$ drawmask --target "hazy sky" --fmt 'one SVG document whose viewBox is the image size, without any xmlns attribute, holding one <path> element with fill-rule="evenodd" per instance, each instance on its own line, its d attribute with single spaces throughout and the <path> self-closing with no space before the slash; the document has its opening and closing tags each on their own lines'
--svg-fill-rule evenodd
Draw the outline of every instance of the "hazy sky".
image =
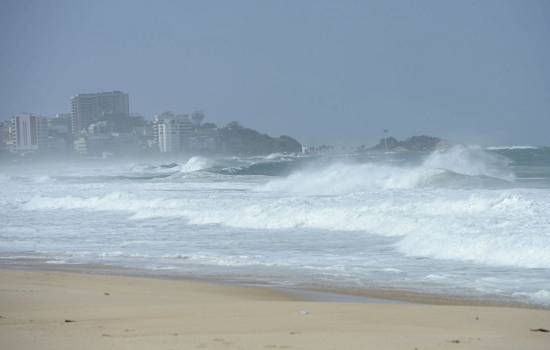
<svg viewBox="0 0 550 350">
<path fill-rule="evenodd" d="M 382 129 L 386 128 L 398 139 L 423 134 L 483 145 L 550 145 L 550 1 L 260 1 L 53 1 L 0 0 L 0 120 L 25 112 L 48 116 L 70 112 L 70 96 L 80 93 L 120 90 L 130 93 L 130 110 L 150 118 L 166 110 L 188 114 L 198 109 L 205 110 L 206 120 L 224 125 L 233 120 L 271 135 L 289 134 L 306 145 L 372 145 L 383 136 Z"/>
</svg>

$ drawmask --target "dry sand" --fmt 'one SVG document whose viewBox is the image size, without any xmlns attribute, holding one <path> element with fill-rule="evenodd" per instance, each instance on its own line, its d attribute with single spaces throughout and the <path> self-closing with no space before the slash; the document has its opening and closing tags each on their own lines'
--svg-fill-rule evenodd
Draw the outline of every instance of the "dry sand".
<svg viewBox="0 0 550 350">
<path fill-rule="evenodd" d="M 0 270 L 0 349 L 261 349 L 524 349 L 550 349 L 550 333 L 534 332 L 530 329 L 550 329 L 550 311 L 499 307 L 423 305 L 317 302 L 294 300 L 292 296 L 281 292 L 252 288 L 139 278 L 9 270 Z M 306 310 L 309 314 L 296 314 Z"/>
</svg>

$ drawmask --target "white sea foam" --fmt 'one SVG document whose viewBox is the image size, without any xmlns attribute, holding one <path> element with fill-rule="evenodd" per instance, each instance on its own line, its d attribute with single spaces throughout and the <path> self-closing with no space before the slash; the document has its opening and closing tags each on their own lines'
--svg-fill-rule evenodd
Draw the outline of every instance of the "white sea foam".
<svg viewBox="0 0 550 350">
<path fill-rule="evenodd" d="M 515 179 L 512 171 L 506 169 L 512 162 L 507 158 L 470 149 L 461 145 L 456 145 L 449 149 L 434 151 L 424 162 L 424 166 L 431 168 L 439 168 L 449 170 L 460 174 L 472 176 L 486 176 L 498 178 L 511 181 Z"/>
<path fill-rule="evenodd" d="M 508 177 L 508 160 L 482 150 L 453 149 L 437 152 L 422 159 L 420 154 L 368 155 L 353 157 L 317 157 L 285 163 L 275 160 L 256 159 L 254 168 L 247 172 L 249 160 L 194 158 L 182 166 L 174 163 L 160 166 L 95 166 L 73 170 L 69 176 L 50 175 L 56 180 L 37 182 L 35 171 L 8 173 L 1 189 L 0 206 L 3 227 L 0 231 L 0 252 L 30 252 L 70 263 L 106 263 L 138 268 L 173 269 L 219 274 L 232 271 L 242 276 L 254 271 L 265 276 L 284 276 L 285 283 L 292 279 L 304 281 L 311 276 L 317 281 L 354 286 L 375 285 L 446 292 L 453 290 L 491 293 L 550 304 L 548 273 L 550 266 L 550 189 L 537 182 L 537 188 L 526 188 L 526 184 L 495 180 Z M 150 181 L 134 174 L 153 174 L 169 174 Z M 241 167 L 235 174 L 227 175 L 222 168 Z M 291 170 L 291 176 L 276 178 L 282 169 Z M 259 169 L 272 176 L 257 175 Z M 367 159 L 376 163 L 360 164 Z"/>
<path fill-rule="evenodd" d="M 146 164 L 139 164 L 132 167 L 131 172 L 144 173 L 174 174 L 179 172 L 184 173 L 188 173 L 202 170 L 210 168 L 216 164 L 216 162 L 210 159 L 204 157 L 198 156 L 191 157 L 185 164 L 180 165 L 173 163 L 165 164 L 158 166 L 154 166 Z"/>
<path fill-rule="evenodd" d="M 273 191 L 293 193 L 305 195 L 337 195 L 358 192 L 413 188 L 420 186 L 425 180 L 434 175 L 442 173 L 444 171 L 424 168 L 400 168 L 391 166 L 375 164 L 354 164 L 338 163 L 317 169 L 311 168 L 304 170 L 298 171 L 283 179 L 275 179 L 264 185 L 256 187 L 258 191 Z"/>
<path fill-rule="evenodd" d="M 286 156 L 282 153 L 274 153 L 269 155 L 264 159 L 273 159 L 285 157 Z"/>
<path fill-rule="evenodd" d="M 514 182 L 515 177 L 512 171 L 506 168 L 512 162 L 507 158 L 479 151 L 471 150 L 464 146 L 455 146 L 451 149 L 435 151 L 426 158 L 422 166 L 416 167 L 404 167 L 375 163 L 360 164 L 339 162 L 327 165 L 312 166 L 295 172 L 286 178 L 273 180 L 264 185 L 258 186 L 257 191 L 267 191 L 284 192 L 305 195 L 336 195 L 357 192 L 415 188 L 427 186 L 434 186 L 434 176 L 443 174 L 447 170 L 463 175 L 472 176 L 486 176 Z"/>
<path fill-rule="evenodd" d="M 531 146 L 490 146 L 492 147 L 487 147 L 487 150 L 508 150 L 525 149 L 538 149 L 537 147 Z"/>
<path fill-rule="evenodd" d="M 209 225 L 216 224 L 231 227 L 253 229 L 285 229 L 306 228 L 336 231 L 360 231 L 369 234 L 404 237 L 397 245 L 398 249 L 407 255 L 466 261 L 495 265 L 550 268 L 550 237 L 546 231 L 550 224 L 549 203 L 529 200 L 514 194 L 495 195 L 487 193 L 459 198 L 448 198 L 443 191 L 441 196 L 425 198 L 420 192 L 403 193 L 404 200 L 364 194 L 313 199 L 309 198 L 285 198 L 273 201 L 257 201 L 253 203 L 218 200 L 154 199 L 141 199 L 135 195 L 123 193 L 114 193 L 104 197 L 80 198 L 75 197 L 51 198 L 37 197 L 27 203 L 27 209 L 64 209 L 121 210 L 133 213 L 133 218 L 172 217 L 182 218 L 194 225 Z"/>
<path fill-rule="evenodd" d="M 202 157 L 198 156 L 194 156 L 188 160 L 186 164 L 181 166 L 180 171 L 183 172 L 192 172 L 206 169 L 210 168 L 215 165 L 215 162 L 207 158 Z"/>
</svg>

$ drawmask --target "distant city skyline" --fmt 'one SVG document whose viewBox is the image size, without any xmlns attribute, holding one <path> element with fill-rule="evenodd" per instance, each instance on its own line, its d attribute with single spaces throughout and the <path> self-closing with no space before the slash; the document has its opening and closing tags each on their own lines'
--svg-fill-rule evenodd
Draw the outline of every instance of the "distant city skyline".
<svg viewBox="0 0 550 350">
<path fill-rule="evenodd" d="M 24 1 L 4 0 L 0 17 L 0 65 L 3 73 L 0 82 L 0 120 L 7 120 L 24 112 L 48 117 L 71 112 L 71 95 L 121 90 L 132 96 L 129 113 L 139 113 L 151 121 L 156 115 L 168 110 L 191 114 L 194 110 L 205 110 L 205 122 L 224 125 L 236 119 L 243 125 L 274 136 L 288 134 L 308 146 L 327 144 L 337 147 L 375 144 L 385 136 L 383 129 L 390 129 L 388 135 L 400 139 L 423 134 L 481 146 L 518 145 L 550 145 L 550 1 L 486 1 L 480 2 L 442 1 L 276 1 L 230 1 L 186 2 L 160 1 L 154 5 L 144 1 Z"/>
</svg>

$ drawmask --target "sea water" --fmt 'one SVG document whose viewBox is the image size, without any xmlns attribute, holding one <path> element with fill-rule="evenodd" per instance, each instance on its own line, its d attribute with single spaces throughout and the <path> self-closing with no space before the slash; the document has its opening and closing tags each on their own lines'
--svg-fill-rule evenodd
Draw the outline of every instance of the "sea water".
<svg viewBox="0 0 550 350">
<path fill-rule="evenodd" d="M 238 158 L 210 157 L 175 158 L 173 163 L 89 160 L 75 165 L 23 166 L 0 164 L 0 261 L 40 258 L 48 264 L 83 264 L 110 265 L 172 274 L 176 276 L 215 277 L 230 281 L 246 281 L 286 286 L 309 285 L 336 287 L 387 289 L 475 297 L 491 297 L 550 306 L 550 148 L 520 147 L 502 147 L 483 150 L 456 146 L 450 149 L 431 152 L 372 153 L 307 156 L 276 154 L 266 157 Z"/>
</svg>

